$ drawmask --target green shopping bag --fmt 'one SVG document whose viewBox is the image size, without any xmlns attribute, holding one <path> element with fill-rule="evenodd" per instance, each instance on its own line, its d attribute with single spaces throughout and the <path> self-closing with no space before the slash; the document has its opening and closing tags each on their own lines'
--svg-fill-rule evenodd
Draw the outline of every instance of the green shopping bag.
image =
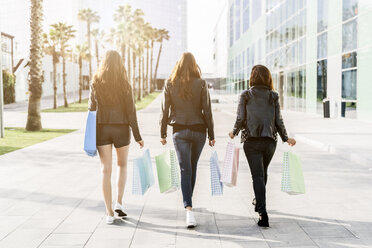
<svg viewBox="0 0 372 248">
<path fill-rule="evenodd" d="M 289 194 L 304 194 L 305 192 L 304 176 L 303 175 L 301 159 L 297 154 L 290 152 L 284 152 L 282 178 L 281 191 L 285 192 Z"/>
<path fill-rule="evenodd" d="M 169 193 L 179 189 L 180 185 L 179 166 L 176 159 L 176 155 L 174 150 L 168 150 L 164 152 L 155 157 L 157 170 L 158 179 L 159 187 L 161 193 Z"/>
</svg>

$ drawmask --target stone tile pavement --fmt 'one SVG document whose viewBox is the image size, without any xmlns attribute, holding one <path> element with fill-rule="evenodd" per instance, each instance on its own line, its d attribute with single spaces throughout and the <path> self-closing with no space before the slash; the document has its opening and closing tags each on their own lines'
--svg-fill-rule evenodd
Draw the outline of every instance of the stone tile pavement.
<svg viewBox="0 0 372 248">
<path fill-rule="evenodd" d="M 165 247 L 224 247 L 228 248 L 243 247 L 372 247 L 372 172 L 365 167 L 351 162 L 339 156 L 300 142 L 293 150 L 302 156 L 307 191 L 306 195 L 292 196 L 280 192 L 281 167 L 282 153 L 290 148 L 279 142 L 276 154 L 270 167 L 268 189 L 268 208 L 271 226 L 268 230 L 257 227 L 257 216 L 251 204 L 253 196 L 250 173 L 247 163 L 241 149 L 238 183 L 237 188 L 225 188 L 224 196 L 214 197 L 210 196 L 209 157 L 212 149 L 206 146 L 200 160 L 194 199 L 196 216 L 199 226 L 191 231 L 184 227 L 184 213 L 180 191 L 169 194 L 160 194 L 156 185 L 144 197 L 131 195 L 132 159 L 142 152 L 133 143 L 131 148 L 127 184 L 124 199 L 124 204 L 129 215 L 126 220 L 116 220 L 114 225 L 105 225 L 104 220 L 104 206 L 101 195 L 100 182 L 100 170 L 98 158 L 89 158 L 82 152 L 83 136 L 83 129 L 70 134 L 20 150 L 0 156 L 0 248 L 26 248 L 30 247 L 51 248 L 64 248 Z M 139 113 L 139 119 L 146 147 L 150 148 L 152 157 L 165 149 L 160 146 L 158 124 L 159 98 L 153 104 Z M 224 106 L 214 106 L 217 144 L 216 149 L 221 161 L 224 156 L 224 151 L 227 140 L 226 135 L 231 128 L 234 118 L 220 109 Z M 58 124 L 80 127 L 85 114 L 69 120 L 62 115 L 45 116 L 45 125 L 57 125 L 57 119 L 61 118 Z"/>
</svg>

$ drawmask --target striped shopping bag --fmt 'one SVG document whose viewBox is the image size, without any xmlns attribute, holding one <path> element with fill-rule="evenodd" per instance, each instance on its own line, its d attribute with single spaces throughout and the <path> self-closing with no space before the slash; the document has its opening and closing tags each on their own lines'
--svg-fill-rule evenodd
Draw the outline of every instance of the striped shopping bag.
<svg viewBox="0 0 372 248">
<path fill-rule="evenodd" d="M 144 195 L 147 191 L 154 183 L 154 179 L 152 167 L 151 162 L 150 152 L 149 149 L 146 149 L 142 156 L 135 159 L 134 158 L 133 165 L 133 177 L 132 190 L 132 194 L 137 195 Z"/>
<path fill-rule="evenodd" d="M 283 161 L 282 179 L 281 186 L 281 191 L 285 192 L 289 194 L 304 194 L 305 192 L 305 187 L 303 174 L 302 170 L 301 159 L 297 154 L 290 152 L 284 152 Z"/>
<path fill-rule="evenodd" d="M 227 146 L 226 151 L 221 178 L 221 182 L 222 182 L 227 186 L 231 187 L 237 185 L 237 178 L 239 166 L 239 148 L 235 147 L 234 143 L 230 142 L 228 142 Z"/>
<path fill-rule="evenodd" d="M 223 183 L 219 180 L 221 180 L 221 175 L 219 167 L 219 163 L 217 153 L 216 151 L 213 151 L 210 160 L 210 167 L 211 187 L 211 195 L 213 196 L 218 195 L 222 195 L 223 193 Z"/>
</svg>

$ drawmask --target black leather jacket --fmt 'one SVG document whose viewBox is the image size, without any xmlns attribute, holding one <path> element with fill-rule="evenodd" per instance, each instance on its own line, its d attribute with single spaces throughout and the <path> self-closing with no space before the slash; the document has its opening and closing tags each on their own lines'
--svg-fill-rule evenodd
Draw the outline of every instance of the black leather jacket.
<svg viewBox="0 0 372 248">
<path fill-rule="evenodd" d="M 123 101 L 115 105 L 104 105 L 99 102 L 96 97 L 91 86 L 88 108 L 91 111 L 97 111 L 96 116 L 97 120 L 97 124 L 126 124 L 130 126 L 132 130 L 133 135 L 136 141 L 142 140 L 139 130 L 136 113 L 136 109 L 134 101 L 131 86 L 127 95 L 123 96 Z"/>
<path fill-rule="evenodd" d="M 193 125 L 202 124 L 206 126 L 208 130 L 208 136 L 210 140 L 214 140 L 214 126 L 211 105 L 210 97 L 207 84 L 204 80 L 195 78 L 191 80 L 192 97 L 189 99 L 184 99 L 180 98 L 179 93 L 180 88 L 179 83 L 172 84 L 169 80 L 166 82 L 163 94 L 162 108 L 160 120 L 161 132 L 161 137 L 166 139 L 167 133 L 167 125 L 172 125 L 176 124 L 181 125 Z"/>
<path fill-rule="evenodd" d="M 237 136 L 240 130 L 245 129 L 248 137 L 269 137 L 277 140 L 277 134 L 278 132 L 283 142 L 287 142 L 288 137 L 280 110 L 279 99 L 278 93 L 271 90 L 264 86 L 254 86 L 249 89 L 242 92 L 240 98 L 238 107 L 237 116 L 233 132 Z"/>
</svg>

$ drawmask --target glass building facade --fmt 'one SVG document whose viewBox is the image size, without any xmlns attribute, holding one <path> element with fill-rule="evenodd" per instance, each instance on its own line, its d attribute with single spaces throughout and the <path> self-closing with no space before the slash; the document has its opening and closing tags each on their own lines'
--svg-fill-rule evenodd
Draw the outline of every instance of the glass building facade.
<svg viewBox="0 0 372 248">
<path fill-rule="evenodd" d="M 226 92 L 237 93 L 248 88 L 251 68 L 256 64 L 264 64 L 271 70 L 275 88 L 281 96 L 281 103 L 285 109 L 322 114 L 324 101 L 329 101 L 331 117 L 341 117 L 367 119 L 372 119 L 372 84 L 369 73 L 372 68 L 372 1 L 363 0 L 229 0 L 228 29 L 229 41 L 227 66 L 228 76 L 226 83 L 223 88 Z"/>
</svg>

